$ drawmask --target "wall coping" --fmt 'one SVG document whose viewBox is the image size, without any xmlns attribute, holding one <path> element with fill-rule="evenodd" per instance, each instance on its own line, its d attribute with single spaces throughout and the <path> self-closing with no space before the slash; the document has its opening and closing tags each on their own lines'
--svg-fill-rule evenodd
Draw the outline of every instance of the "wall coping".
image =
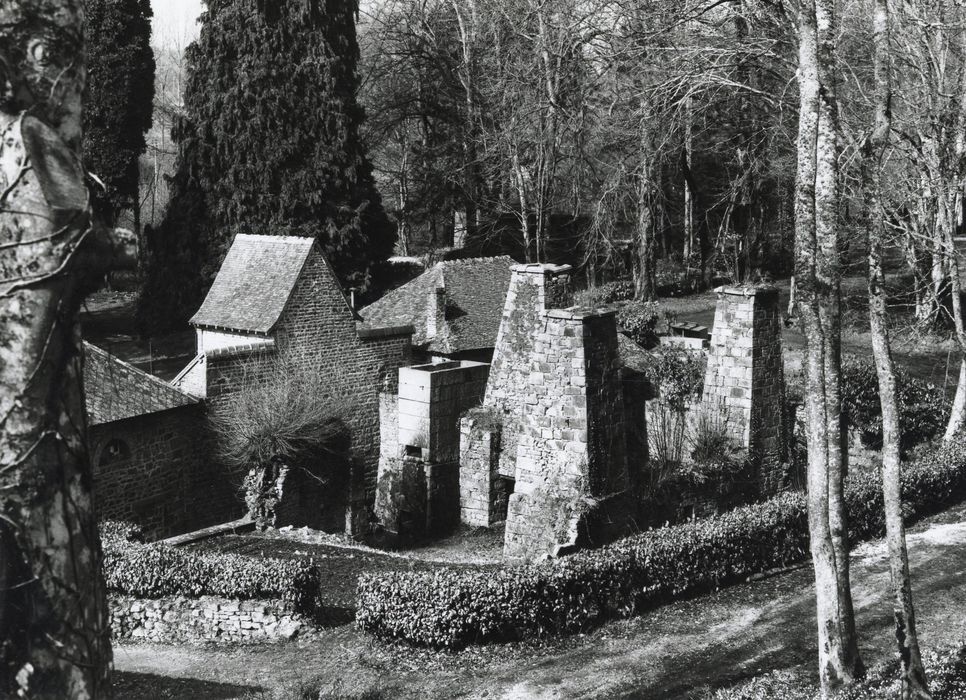
<svg viewBox="0 0 966 700">
<path fill-rule="evenodd" d="M 615 316 L 617 312 L 615 308 L 598 308 L 573 307 L 566 309 L 551 309 L 544 312 L 545 317 L 566 320 L 582 321 L 611 316 Z"/>
<path fill-rule="evenodd" d="M 550 275 L 566 273 L 572 271 L 572 266 L 568 264 L 561 265 L 545 263 L 529 263 L 527 264 L 515 264 L 510 267 L 511 271 L 521 273 L 540 275 Z"/>
<path fill-rule="evenodd" d="M 727 285 L 718 287 L 714 290 L 719 296 L 724 295 L 748 297 L 754 297 L 777 296 L 779 291 L 777 287 L 770 285 L 758 285 L 728 286 Z"/>
</svg>

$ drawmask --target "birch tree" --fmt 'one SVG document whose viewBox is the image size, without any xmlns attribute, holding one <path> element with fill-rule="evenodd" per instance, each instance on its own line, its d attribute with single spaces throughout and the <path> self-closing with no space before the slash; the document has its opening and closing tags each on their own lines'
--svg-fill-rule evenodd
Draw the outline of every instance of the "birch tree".
<svg viewBox="0 0 966 700">
<path fill-rule="evenodd" d="M 0 695 L 17 692 L 30 698 L 108 698 L 111 648 L 99 542 L 93 508 L 81 377 L 82 353 L 76 316 L 86 275 L 111 257 L 109 242 L 90 226 L 89 200 L 77 151 L 81 142 L 81 106 L 85 75 L 82 0 L 5 0 L 0 6 L 0 347 L 0 628 L 3 632 Z"/>
<path fill-rule="evenodd" d="M 863 145 L 863 175 L 869 260 L 868 287 L 872 348 L 877 372 L 882 420 L 882 485 L 892 587 L 896 639 L 900 661 L 902 696 L 904 700 L 930 698 L 918 643 L 902 508 L 900 470 L 900 430 L 895 368 L 890 345 L 882 255 L 886 232 L 885 220 L 886 214 L 882 201 L 883 159 L 889 141 L 892 123 L 891 19 L 889 0 L 875 0 L 873 10 L 874 127 Z"/>
<path fill-rule="evenodd" d="M 808 516 L 811 554 L 814 567 L 817 614 L 819 673 L 823 695 L 828 696 L 865 673 L 858 651 L 849 573 L 849 546 L 843 494 L 843 440 L 840 380 L 840 268 L 838 244 L 840 189 L 838 108 L 836 90 L 835 30 L 836 26 L 835 0 L 806 0 L 800 4 L 797 25 L 799 45 L 798 77 L 800 98 L 795 216 L 796 232 L 795 271 L 802 330 L 806 340 L 805 352 Z"/>
</svg>

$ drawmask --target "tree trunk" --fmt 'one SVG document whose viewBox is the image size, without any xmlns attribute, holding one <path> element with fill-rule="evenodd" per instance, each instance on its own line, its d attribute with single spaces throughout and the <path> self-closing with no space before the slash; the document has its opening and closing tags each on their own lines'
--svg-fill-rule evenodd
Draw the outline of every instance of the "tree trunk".
<svg viewBox="0 0 966 700">
<path fill-rule="evenodd" d="M 642 111 L 641 120 L 639 125 L 640 135 L 639 140 L 640 158 L 637 187 L 637 195 L 636 248 L 634 278 L 636 299 L 648 301 L 656 300 L 657 288 L 656 282 L 655 239 L 655 187 L 653 179 L 654 165 L 654 147 L 650 137 L 649 110 L 645 107 Z"/>
<path fill-rule="evenodd" d="M 805 369 L 806 377 L 809 531 L 816 586 L 819 670 L 823 695 L 827 696 L 861 676 L 864 670 L 858 652 L 850 586 L 847 532 L 843 493 L 843 432 L 841 428 L 840 359 L 840 272 L 837 240 L 840 182 L 837 166 L 838 138 L 834 43 L 835 29 L 834 0 L 811 0 L 801 5 L 798 20 L 800 109 L 796 198 L 796 278 L 802 329 L 806 339 Z"/>
<path fill-rule="evenodd" d="M 896 638 L 900 660 L 901 692 L 903 700 L 931 698 L 921 657 L 916 628 L 901 498 L 900 427 L 894 363 L 890 347 L 882 254 L 885 237 L 885 211 L 882 203 L 883 157 L 891 132 L 892 73 L 890 55 L 891 22 L 889 0 L 875 0 L 873 18 L 875 123 L 871 134 L 864 144 L 862 168 L 869 264 L 868 289 L 872 345 L 878 380 L 883 432 L 882 457 L 882 483 L 887 542 L 889 554 Z"/>
<path fill-rule="evenodd" d="M 95 272 L 96 256 L 89 257 L 89 244 L 99 235 L 91 230 L 88 200 L 79 159 L 81 100 L 84 83 L 82 0 L 5 0 L 0 6 L 0 84 L 9 86 L 0 113 L 0 323 L 0 499 L 3 524 L 0 578 L 13 582 L 19 601 L 11 595 L 0 596 L 0 618 L 5 638 L 21 638 L 3 659 L 0 696 L 19 690 L 34 698 L 104 698 L 110 696 L 111 646 L 99 540 L 94 514 L 81 376 L 83 358 L 76 314 L 81 298 L 82 274 Z"/>
</svg>

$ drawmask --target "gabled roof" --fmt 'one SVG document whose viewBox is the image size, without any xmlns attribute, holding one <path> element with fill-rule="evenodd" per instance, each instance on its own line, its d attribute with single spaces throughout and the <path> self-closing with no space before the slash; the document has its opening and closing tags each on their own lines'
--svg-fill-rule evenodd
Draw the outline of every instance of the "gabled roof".
<svg viewBox="0 0 966 700">
<path fill-rule="evenodd" d="M 190 321 L 191 325 L 238 331 L 266 334 L 274 328 L 280 317 L 315 243 L 314 238 L 282 236 L 239 234 L 235 238 L 201 307 Z"/>
<path fill-rule="evenodd" d="M 84 374 L 85 402 L 91 425 L 107 423 L 197 403 L 199 399 L 179 390 L 166 382 L 127 363 L 105 351 L 85 341 L 84 346 L 85 357 Z"/>
<path fill-rule="evenodd" d="M 365 327 L 376 328 L 411 324 L 414 328 L 413 346 L 422 346 L 431 351 L 447 354 L 494 347 L 510 282 L 510 268 L 515 262 L 508 256 L 486 258 L 476 258 L 441 262 L 412 281 L 390 292 L 377 301 L 360 311 Z M 445 326 L 430 337 L 429 315 L 437 289 L 442 289 L 446 307 L 442 313 Z"/>
</svg>

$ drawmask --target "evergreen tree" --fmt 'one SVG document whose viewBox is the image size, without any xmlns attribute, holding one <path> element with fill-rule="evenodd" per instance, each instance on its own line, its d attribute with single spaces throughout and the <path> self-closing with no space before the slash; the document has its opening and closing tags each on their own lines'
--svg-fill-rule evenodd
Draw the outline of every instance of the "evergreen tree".
<svg viewBox="0 0 966 700">
<path fill-rule="evenodd" d="M 150 42 L 152 10 L 149 0 L 85 0 L 88 71 L 88 93 L 83 115 L 84 141 L 83 146 L 85 167 L 104 182 L 107 190 L 94 201 L 97 216 L 112 225 L 122 210 L 136 207 L 138 203 L 139 158 L 145 149 L 145 134 L 151 128 L 154 95 L 155 61 Z"/>
<path fill-rule="evenodd" d="M 151 234 L 153 271 L 145 299 L 156 313 L 170 309 L 165 287 L 170 289 L 177 255 L 183 267 L 185 251 L 195 250 L 200 258 L 191 265 L 197 284 L 188 279 L 177 291 L 183 298 L 194 285 L 201 289 L 211 280 L 235 233 L 243 232 L 317 237 L 343 284 L 365 285 L 370 262 L 390 256 L 396 238 L 375 187 L 371 167 L 358 136 L 364 113 L 356 101 L 358 48 L 355 31 L 356 0 L 207 0 L 200 37 L 186 52 L 185 119 L 175 130 L 180 152 L 174 192 L 165 221 Z M 201 216 L 184 217 L 185 201 Z M 194 308 L 181 308 L 176 310 L 183 318 Z"/>
</svg>

